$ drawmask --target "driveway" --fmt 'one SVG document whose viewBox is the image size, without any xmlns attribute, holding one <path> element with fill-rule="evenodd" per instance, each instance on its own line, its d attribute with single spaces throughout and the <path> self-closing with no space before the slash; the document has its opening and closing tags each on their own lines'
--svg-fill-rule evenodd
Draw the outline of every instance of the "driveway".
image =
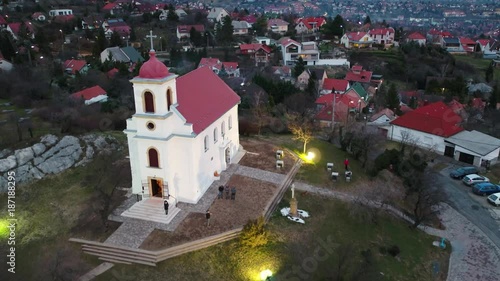
<svg viewBox="0 0 500 281">
<path fill-rule="evenodd" d="M 449 177 L 449 172 L 456 168 L 452 165 L 444 169 L 439 173 L 433 173 L 436 185 L 444 190 L 448 196 L 447 203 L 483 231 L 488 238 L 500 249 L 500 208 L 491 206 L 486 201 L 486 197 L 477 196 L 471 193 L 471 188 L 466 186 L 459 180 L 454 180 Z"/>
</svg>

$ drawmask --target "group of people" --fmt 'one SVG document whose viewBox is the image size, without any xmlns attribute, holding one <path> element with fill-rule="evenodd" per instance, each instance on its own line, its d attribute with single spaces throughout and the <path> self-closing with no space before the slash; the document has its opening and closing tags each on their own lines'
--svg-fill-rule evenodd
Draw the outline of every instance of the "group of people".
<svg viewBox="0 0 500 281">
<path fill-rule="evenodd" d="M 225 195 L 225 199 L 228 199 L 235 200 L 236 192 L 236 187 L 234 187 L 234 186 L 230 188 L 229 185 L 224 185 L 226 186 L 220 185 L 218 189 L 218 199 L 224 199 L 224 193 Z"/>
</svg>

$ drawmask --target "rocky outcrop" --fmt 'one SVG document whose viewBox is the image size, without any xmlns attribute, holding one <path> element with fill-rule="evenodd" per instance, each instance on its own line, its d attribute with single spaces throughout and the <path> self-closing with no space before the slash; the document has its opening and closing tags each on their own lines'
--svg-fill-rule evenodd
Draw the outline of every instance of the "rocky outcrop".
<svg viewBox="0 0 500 281">
<path fill-rule="evenodd" d="M 33 146 L 13 151 L 9 150 L 1 150 L 0 161 L 0 193 L 7 191 L 7 174 L 10 170 L 15 172 L 16 184 L 29 182 L 34 180 L 41 179 L 47 175 L 59 173 L 69 168 L 84 165 L 90 162 L 94 156 L 103 153 L 108 153 L 114 150 L 120 149 L 117 141 L 112 137 L 91 134 L 79 138 L 72 136 L 65 136 L 60 139 L 54 135 L 46 135 L 41 138 L 40 142 L 33 145 Z"/>
</svg>

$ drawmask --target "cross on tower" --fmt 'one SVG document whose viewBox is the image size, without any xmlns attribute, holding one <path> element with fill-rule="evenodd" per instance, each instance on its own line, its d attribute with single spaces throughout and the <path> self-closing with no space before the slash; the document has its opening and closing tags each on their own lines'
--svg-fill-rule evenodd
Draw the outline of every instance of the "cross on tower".
<svg viewBox="0 0 500 281">
<path fill-rule="evenodd" d="M 147 38 L 150 38 L 151 50 L 152 51 L 154 51 L 153 41 L 153 37 L 154 38 L 158 37 L 155 35 L 153 35 L 153 31 L 151 30 L 150 30 L 150 35 L 146 35 Z"/>
</svg>

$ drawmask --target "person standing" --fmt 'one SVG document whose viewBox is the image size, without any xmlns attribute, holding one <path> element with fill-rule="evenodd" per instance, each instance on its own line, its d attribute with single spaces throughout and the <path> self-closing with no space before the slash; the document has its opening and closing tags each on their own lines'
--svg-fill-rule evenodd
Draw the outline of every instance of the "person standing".
<svg viewBox="0 0 500 281">
<path fill-rule="evenodd" d="M 349 162 L 348 158 L 345 158 L 344 165 L 345 165 L 345 169 L 346 171 L 350 169 L 348 168 L 349 166 Z"/>
<path fill-rule="evenodd" d="M 164 200 L 164 206 L 165 214 L 168 215 L 168 212 L 169 204 L 167 200 Z"/>
<path fill-rule="evenodd" d="M 230 189 L 228 185 L 226 185 L 225 188 L 225 196 L 226 200 L 230 198 Z"/>
<path fill-rule="evenodd" d="M 210 226 L 210 222 L 211 214 L 209 210 L 207 210 L 206 213 L 206 223 L 207 227 Z"/>
<path fill-rule="evenodd" d="M 223 197 L 224 186 L 220 185 L 218 189 L 218 199 L 222 199 Z"/>
</svg>

